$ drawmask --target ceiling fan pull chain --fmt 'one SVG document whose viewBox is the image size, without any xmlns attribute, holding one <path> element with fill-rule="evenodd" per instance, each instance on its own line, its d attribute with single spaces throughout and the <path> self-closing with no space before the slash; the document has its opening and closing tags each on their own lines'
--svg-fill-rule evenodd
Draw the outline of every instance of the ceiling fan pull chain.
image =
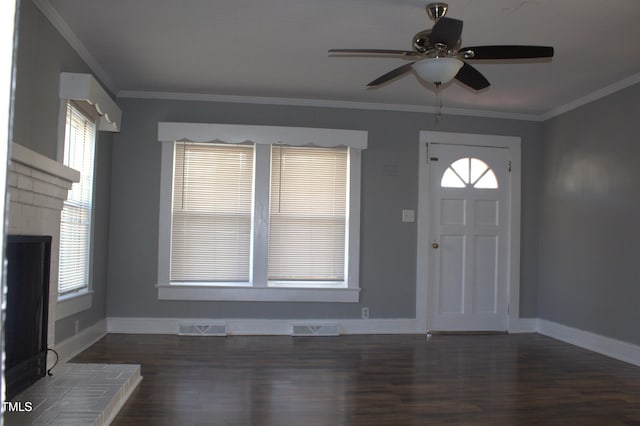
<svg viewBox="0 0 640 426">
<path fill-rule="evenodd" d="M 441 84 L 436 84 L 436 90 L 437 104 L 438 104 L 435 118 L 436 126 L 439 125 L 439 120 L 442 115 L 443 106 L 443 102 L 441 90 Z"/>
</svg>

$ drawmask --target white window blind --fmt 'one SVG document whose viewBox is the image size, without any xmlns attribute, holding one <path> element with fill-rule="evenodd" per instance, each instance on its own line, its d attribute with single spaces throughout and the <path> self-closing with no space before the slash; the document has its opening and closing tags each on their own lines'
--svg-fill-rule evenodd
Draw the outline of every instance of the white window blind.
<svg viewBox="0 0 640 426">
<path fill-rule="evenodd" d="M 74 183 L 64 204 L 61 216 L 59 271 L 58 291 L 60 295 L 88 288 L 93 188 L 95 138 L 96 124 L 69 101 L 67 110 L 63 164 L 80 172 L 80 182 Z"/>
<path fill-rule="evenodd" d="M 271 164 L 270 218 L 268 254 L 269 253 L 268 277 L 270 281 L 344 281 L 345 253 L 345 233 L 347 218 L 348 148 L 295 147 L 291 146 L 273 145 Z"/>
<path fill-rule="evenodd" d="M 171 247 L 171 281 L 180 282 L 248 282 L 250 273 L 253 183 L 254 149 L 253 145 L 209 144 L 179 142 L 175 144 L 175 150 Z"/>
</svg>

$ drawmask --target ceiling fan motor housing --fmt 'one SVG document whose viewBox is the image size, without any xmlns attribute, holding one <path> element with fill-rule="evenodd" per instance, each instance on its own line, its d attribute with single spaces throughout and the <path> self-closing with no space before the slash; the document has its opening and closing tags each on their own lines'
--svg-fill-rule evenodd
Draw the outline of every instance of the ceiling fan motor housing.
<svg viewBox="0 0 640 426">
<path fill-rule="evenodd" d="M 449 46 L 438 43 L 433 43 L 431 40 L 431 29 L 426 29 L 415 34 L 413 38 L 413 48 L 419 53 L 434 57 L 449 56 L 456 57 L 457 51 L 461 44 L 461 40 L 458 40 L 454 46 Z"/>
<path fill-rule="evenodd" d="M 436 2 L 438 3 L 431 3 L 426 6 L 427 15 L 433 20 L 436 21 L 445 15 L 448 9 L 448 3 Z"/>
<path fill-rule="evenodd" d="M 429 48 L 433 48 L 430 39 L 431 29 L 427 29 L 417 33 L 413 39 L 413 46 L 416 51 L 420 53 L 425 53 Z M 445 15 L 448 9 L 448 4 L 441 2 L 427 4 L 426 11 L 429 18 L 436 22 Z"/>
<path fill-rule="evenodd" d="M 419 32 L 413 37 L 413 46 L 416 51 L 423 53 L 427 51 L 429 47 L 430 43 L 430 37 L 431 29 L 427 29 Z"/>
</svg>

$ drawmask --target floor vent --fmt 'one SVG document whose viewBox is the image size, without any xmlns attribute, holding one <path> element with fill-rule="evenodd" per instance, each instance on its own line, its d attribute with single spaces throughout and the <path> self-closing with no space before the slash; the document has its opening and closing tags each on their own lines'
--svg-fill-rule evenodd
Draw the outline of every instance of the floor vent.
<svg viewBox="0 0 640 426">
<path fill-rule="evenodd" d="M 180 323 L 179 325 L 178 334 L 188 336 L 227 336 L 226 323 Z"/>
<path fill-rule="evenodd" d="M 338 324 L 297 324 L 293 325 L 292 334 L 294 336 L 339 336 L 339 328 Z"/>
</svg>

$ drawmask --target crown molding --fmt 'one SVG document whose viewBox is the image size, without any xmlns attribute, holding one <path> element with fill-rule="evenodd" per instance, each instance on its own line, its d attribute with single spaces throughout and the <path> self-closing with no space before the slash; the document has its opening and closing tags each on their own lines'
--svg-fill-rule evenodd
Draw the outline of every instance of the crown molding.
<svg viewBox="0 0 640 426">
<path fill-rule="evenodd" d="M 595 101 L 636 84 L 640 82 L 640 72 L 629 77 L 604 87 L 572 101 L 563 105 L 554 108 L 545 113 L 540 116 L 540 121 L 545 121 Z"/>
<path fill-rule="evenodd" d="M 640 82 L 640 72 L 618 82 L 611 84 L 565 104 L 553 108 L 541 114 L 531 114 L 464 108 L 440 108 L 429 106 L 402 104 L 375 103 L 333 100 L 274 97 L 262 97 L 170 92 L 120 90 L 109 75 L 83 44 L 48 0 L 32 0 L 63 37 L 86 63 L 107 88 L 119 98 L 128 98 L 238 103 L 260 104 L 293 106 L 338 108 L 423 113 L 505 119 L 538 122 L 543 122 L 624 89 Z"/>
<path fill-rule="evenodd" d="M 89 67 L 107 88 L 113 93 L 118 93 L 119 89 L 109 75 L 81 41 L 75 34 L 70 27 L 48 0 L 31 0 L 58 31 L 61 35 L 86 63 Z"/>
<path fill-rule="evenodd" d="M 238 103 L 314 107 L 339 108 L 367 110 L 377 110 L 403 112 L 430 113 L 435 114 L 468 116 L 529 121 L 541 121 L 538 115 L 483 110 L 456 108 L 439 108 L 431 106 L 360 102 L 336 100 L 331 100 L 296 98 L 264 97 L 206 94 L 175 92 L 141 91 L 123 90 L 118 93 L 117 98 L 124 98 L 192 101 L 211 102 Z"/>
<path fill-rule="evenodd" d="M 572 101 L 549 110 L 541 114 L 528 114 L 464 108 L 439 108 L 430 106 L 399 104 L 373 103 L 333 100 L 269 97 L 259 97 L 171 92 L 137 91 L 125 90 L 118 93 L 117 98 L 127 98 L 196 101 L 236 103 L 263 104 L 291 106 L 321 107 L 406 112 L 410 112 L 465 116 L 543 122 L 637 84 L 640 83 L 640 72 L 629 77 L 604 87 Z"/>
</svg>

